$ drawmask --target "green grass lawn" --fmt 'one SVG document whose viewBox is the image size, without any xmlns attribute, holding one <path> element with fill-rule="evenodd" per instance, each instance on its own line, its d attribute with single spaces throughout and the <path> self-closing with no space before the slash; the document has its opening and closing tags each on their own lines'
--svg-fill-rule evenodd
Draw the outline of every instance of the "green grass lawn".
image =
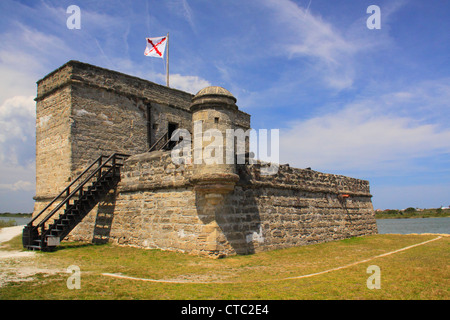
<svg viewBox="0 0 450 320">
<path fill-rule="evenodd" d="M 450 299 L 450 236 L 414 248 L 335 271 L 307 278 L 286 280 L 288 278 L 315 273 L 343 266 L 428 240 L 437 238 L 433 235 L 375 235 L 313 245 L 272 251 L 244 256 L 236 256 L 216 260 L 179 253 L 157 250 L 149 250 L 111 245 L 95 245 L 79 243 L 63 243 L 56 252 L 40 252 L 33 258 L 27 258 L 17 262 L 17 266 L 67 270 L 70 265 L 78 265 L 81 271 L 81 289 L 68 290 L 66 283 L 71 274 L 63 273 L 49 275 L 39 274 L 30 281 L 11 282 L 0 288 L 0 299 L 156 299 L 173 300 L 210 299 L 221 300 L 238 299 L 291 300 L 308 299 Z M 371 265 L 378 265 L 381 271 L 381 289 L 368 289 L 366 284 L 369 276 L 366 269 Z M 107 277 L 101 273 L 116 273 L 139 278 L 189 282 L 183 283 L 150 282 Z M 20 236 L 7 243 L 8 249 L 21 249 Z"/>
</svg>

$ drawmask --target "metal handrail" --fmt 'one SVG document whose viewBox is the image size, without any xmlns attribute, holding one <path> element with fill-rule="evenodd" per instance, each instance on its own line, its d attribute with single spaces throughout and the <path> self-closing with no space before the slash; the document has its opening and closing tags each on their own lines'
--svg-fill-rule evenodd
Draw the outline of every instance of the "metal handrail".
<svg viewBox="0 0 450 320">
<path fill-rule="evenodd" d="M 35 230 L 44 224 L 64 205 L 78 192 L 83 188 L 86 183 L 87 183 L 98 173 L 105 167 L 107 163 L 113 160 L 113 164 L 108 172 L 111 170 L 115 170 L 115 166 L 122 166 L 122 164 L 115 163 L 116 157 L 121 157 L 125 158 L 129 156 L 125 154 L 114 153 L 110 156 L 101 164 L 101 160 L 106 157 L 102 155 L 98 158 L 86 169 L 67 187 L 56 197 L 34 218 L 28 223 L 28 226 Z M 60 204 L 56 207 L 42 220 L 35 226 L 32 225 L 32 222 L 44 212 L 64 193 L 68 193 L 66 197 L 62 200 Z M 81 183 L 70 193 L 70 187 L 77 181 L 90 169 L 94 166 L 99 161 L 99 166 Z"/>
<path fill-rule="evenodd" d="M 78 180 L 80 180 L 82 176 L 94 166 L 97 162 L 101 162 L 101 159 L 105 157 L 106 156 L 102 155 L 99 157 L 90 165 L 73 181 L 59 194 L 42 210 L 28 223 L 32 225 L 33 222 L 43 213 L 57 200 L 65 193 L 67 194 L 66 198 L 63 200 L 65 200 L 70 192 L 70 187 L 75 184 Z"/>
<path fill-rule="evenodd" d="M 165 138 L 169 140 L 168 137 L 168 131 L 166 131 L 150 148 L 147 152 L 151 152 L 155 150 L 152 149 L 156 148 L 157 145 Z"/>
<path fill-rule="evenodd" d="M 45 225 L 45 221 L 41 221 L 35 228 L 36 229 L 40 227 L 42 231 L 41 236 L 42 241 L 45 237 L 51 230 L 49 229 L 45 231 L 43 228 Z M 115 170 L 115 166 L 114 165 L 112 166 L 108 166 L 109 168 L 106 172 L 101 175 L 100 178 L 108 175 L 110 172 Z M 77 190 L 74 190 L 71 195 L 72 196 L 81 190 L 82 190 L 82 186 L 81 189 Z M 61 203 L 59 208 L 61 208 L 64 204 L 65 203 Z M 91 175 L 91 179 L 94 175 L 95 177 L 96 172 Z M 51 214 L 48 218 L 46 217 L 47 220 L 52 217 L 51 216 Z M 102 166 L 100 169 L 104 168 L 106 166 Z M 56 212 L 60 209 L 58 209 L 54 211 Z M 80 199 L 76 200 L 79 201 L 80 201 Z M 76 201 L 74 205 L 77 203 Z M 87 180 L 86 183 L 88 182 Z M 43 223 L 42 225 L 40 224 Z"/>
</svg>

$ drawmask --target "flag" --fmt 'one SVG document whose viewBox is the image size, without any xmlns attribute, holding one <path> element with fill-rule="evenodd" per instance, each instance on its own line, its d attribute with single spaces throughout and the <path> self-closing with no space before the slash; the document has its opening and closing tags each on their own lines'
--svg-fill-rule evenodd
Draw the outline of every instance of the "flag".
<svg viewBox="0 0 450 320">
<path fill-rule="evenodd" d="M 144 54 L 146 56 L 163 58 L 166 47 L 167 41 L 167 36 L 163 36 L 165 37 L 147 38 L 146 37 L 147 45 Z"/>
</svg>

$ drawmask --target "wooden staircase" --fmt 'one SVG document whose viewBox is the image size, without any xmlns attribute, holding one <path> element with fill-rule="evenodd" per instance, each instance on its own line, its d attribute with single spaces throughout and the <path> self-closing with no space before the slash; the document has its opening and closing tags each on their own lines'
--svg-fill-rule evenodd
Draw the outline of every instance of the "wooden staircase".
<svg viewBox="0 0 450 320">
<path fill-rule="evenodd" d="M 35 250 L 50 251 L 60 244 L 60 243 L 105 196 L 112 189 L 117 185 L 120 180 L 120 169 L 123 165 L 123 162 L 130 156 L 123 154 L 115 153 L 110 156 L 101 156 L 92 163 L 67 187 L 57 196 L 38 214 L 24 227 L 23 232 L 22 240 L 24 248 L 31 250 Z M 45 217 L 44 213 L 50 211 Z"/>
</svg>

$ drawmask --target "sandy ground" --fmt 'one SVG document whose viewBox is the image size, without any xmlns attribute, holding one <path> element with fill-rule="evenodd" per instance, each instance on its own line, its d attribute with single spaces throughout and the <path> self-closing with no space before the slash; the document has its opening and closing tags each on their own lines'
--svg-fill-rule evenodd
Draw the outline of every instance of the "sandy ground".
<svg viewBox="0 0 450 320">
<path fill-rule="evenodd" d="M 0 246 L 2 242 L 6 242 L 17 236 L 21 234 L 24 227 L 25 226 L 15 226 L 13 227 L 9 227 L 0 229 Z M 34 255 L 35 253 L 31 251 L 9 251 L 1 250 L 1 245 L 0 247 L 0 259 L 9 258 L 30 257 Z"/>
<path fill-rule="evenodd" d="M 0 288 L 9 282 L 30 281 L 34 280 L 34 276 L 37 274 L 53 274 L 63 272 L 66 270 L 48 269 L 38 267 L 36 261 L 37 259 L 36 252 L 30 251 L 25 251 L 5 250 L 5 246 L 4 243 L 21 234 L 24 226 L 14 226 L 0 229 Z M 1 298 L 1 291 L 0 293 L 0 300 Z"/>
</svg>

